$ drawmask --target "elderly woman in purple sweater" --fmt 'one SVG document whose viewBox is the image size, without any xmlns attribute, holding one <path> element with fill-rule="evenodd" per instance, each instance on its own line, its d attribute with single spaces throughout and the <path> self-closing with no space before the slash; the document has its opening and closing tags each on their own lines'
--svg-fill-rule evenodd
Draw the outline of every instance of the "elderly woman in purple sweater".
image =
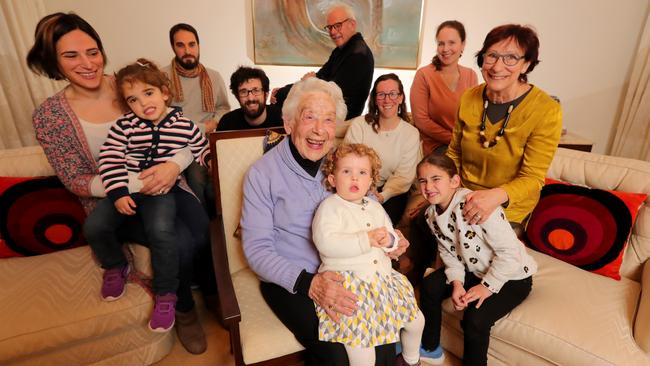
<svg viewBox="0 0 650 366">
<path fill-rule="evenodd" d="M 261 279 L 261 291 L 265 300 L 277 316 L 307 350 L 306 365 L 346 365 L 348 361 L 344 347 L 339 343 L 322 342 L 318 340 L 318 319 L 315 312 L 314 301 L 324 308 L 333 320 L 338 321 L 338 314 L 352 315 L 357 309 L 356 296 L 342 287 L 343 278 L 338 274 L 331 272 L 317 273 L 320 260 L 312 239 L 311 225 L 314 214 L 320 202 L 331 193 L 327 192 L 322 183 L 323 175 L 320 169 L 322 160 L 333 146 L 336 124 L 344 120 L 347 111 L 340 88 L 333 83 L 313 78 L 294 84 L 283 106 L 284 127 L 289 136 L 252 165 L 244 181 L 244 196 L 241 223 L 244 252 L 251 267 Z M 394 346 L 388 345 L 377 348 L 376 365 L 393 366 L 395 361 Z M 407 249 L 408 242 L 401 236 L 399 248 L 389 254 L 394 260 Z"/>
</svg>

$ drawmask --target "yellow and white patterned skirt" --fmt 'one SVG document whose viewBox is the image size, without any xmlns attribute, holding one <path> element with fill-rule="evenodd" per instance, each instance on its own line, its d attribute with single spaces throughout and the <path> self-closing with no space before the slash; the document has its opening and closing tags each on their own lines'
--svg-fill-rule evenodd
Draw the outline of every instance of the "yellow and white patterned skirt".
<svg viewBox="0 0 650 366">
<path fill-rule="evenodd" d="M 336 323 L 330 319 L 323 308 L 316 304 L 316 310 L 319 321 L 319 339 L 322 341 L 342 343 L 354 347 L 372 347 L 399 341 L 399 332 L 405 325 L 416 317 L 418 310 L 412 286 L 406 277 L 396 271 L 392 270 L 391 274 L 383 276 L 376 272 L 369 282 L 356 277 L 352 271 L 339 272 L 344 276 L 344 287 L 357 295 L 359 300 L 357 311 L 351 316 L 340 315 L 340 322 Z"/>
</svg>

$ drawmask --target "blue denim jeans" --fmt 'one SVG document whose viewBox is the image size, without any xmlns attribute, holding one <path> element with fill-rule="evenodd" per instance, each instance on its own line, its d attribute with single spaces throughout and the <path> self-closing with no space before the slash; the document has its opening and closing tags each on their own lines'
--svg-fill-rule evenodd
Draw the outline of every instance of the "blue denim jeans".
<svg viewBox="0 0 650 366">
<path fill-rule="evenodd" d="M 197 253 L 209 251 L 209 220 L 199 201 L 191 194 L 175 186 L 166 196 L 173 196 L 175 203 L 174 224 L 178 261 L 175 269 L 178 281 L 176 292 L 178 298 L 176 309 L 182 312 L 189 312 L 194 306 L 191 288 L 191 282 L 194 269 L 194 263 Z M 125 242 L 134 242 L 150 247 L 150 241 L 146 234 L 144 223 L 138 215 L 124 216 L 121 224 L 114 226 L 107 225 L 102 217 L 101 210 L 116 211 L 112 202 L 107 199 L 100 201 L 97 207 L 87 218 L 84 224 L 84 233 L 103 268 L 112 268 L 126 265 L 127 261 L 123 253 L 121 245 Z M 111 240 L 106 248 L 95 249 L 93 242 L 101 242 L 103 233 L 118 240 Z M 210 266 L 210 272 L 203 278 L 211 278 L 214 282 L 214 272 Z M 99 237 L 99 241 L 92 239 Z"/>
<path fill-rule="evenodd" d="M 122 241 L 118 232 L 126 226 L 127 221 L 138 220 L 142 225 L 147 243 L 151 253 L 151 260 L 153 271 L 153 290 L 154 294 L 176 293 L 178 288 L 179 255 L 176 240 L 175 227 L 176 205 L 174 192 L 163 195 L 153 196 L 136 193 L 131 195 L 136 205 L 136 214 L 132 216 L 120 214 L 110 199 L 102 199 L 87 218 L 84 224 L 84 233 L 93 251 L 104 269 L 109 269 L 127 265 L 122 248 Z"/>
</svg>

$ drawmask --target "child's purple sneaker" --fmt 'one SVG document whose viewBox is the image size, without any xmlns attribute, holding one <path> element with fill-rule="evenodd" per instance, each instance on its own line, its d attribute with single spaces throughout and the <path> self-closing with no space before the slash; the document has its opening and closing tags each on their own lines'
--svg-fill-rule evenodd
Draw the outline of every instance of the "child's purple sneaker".
<svg viewBox="0 0 650 366">
<path fill-rule="evenodd" d="M 149 324 L 150 331 L 158 332 L 167 332 L 174 326 L 175 320 L 175 307 L 177 300 L 177 296 L 173 293 L 168 293 L 155 296 L 155 302 L 153 312 Z"/>
<path fill-rule="evenodd" d="M 122 297 L 125 291 L 125 285 L 128 277 L 129 267 L 127 264 L 126 266 L 115 268 L 105 270 L 103 274 L 103 281 L 101 291 L 101 296 L 104 301 L 114 301 Z"/>
</svg>

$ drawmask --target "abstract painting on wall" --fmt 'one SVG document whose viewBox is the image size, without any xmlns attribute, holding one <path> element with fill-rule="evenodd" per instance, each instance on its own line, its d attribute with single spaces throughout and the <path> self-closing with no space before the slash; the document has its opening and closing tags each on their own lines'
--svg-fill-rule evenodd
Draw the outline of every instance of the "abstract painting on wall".
<svg viewBox="0 0 650 366">
<path fill-rule="evenodd" d="M 366 42 L 372 50 L 375 60 L 375 67 L 413 69 L 417 67 L 422 6 L 422 0 L 349 0 L 345 1 L 323 0 L 252 0 L 255 64 L 320 66 L 326 62 L 334 46 L 327 33 L 323 28 L 326 24 L 326 12 L 332 4 L 339 2 L 346 3 L 354 10 L 357 21 L 357 31 L 361 32 Z"/>
</svg>

